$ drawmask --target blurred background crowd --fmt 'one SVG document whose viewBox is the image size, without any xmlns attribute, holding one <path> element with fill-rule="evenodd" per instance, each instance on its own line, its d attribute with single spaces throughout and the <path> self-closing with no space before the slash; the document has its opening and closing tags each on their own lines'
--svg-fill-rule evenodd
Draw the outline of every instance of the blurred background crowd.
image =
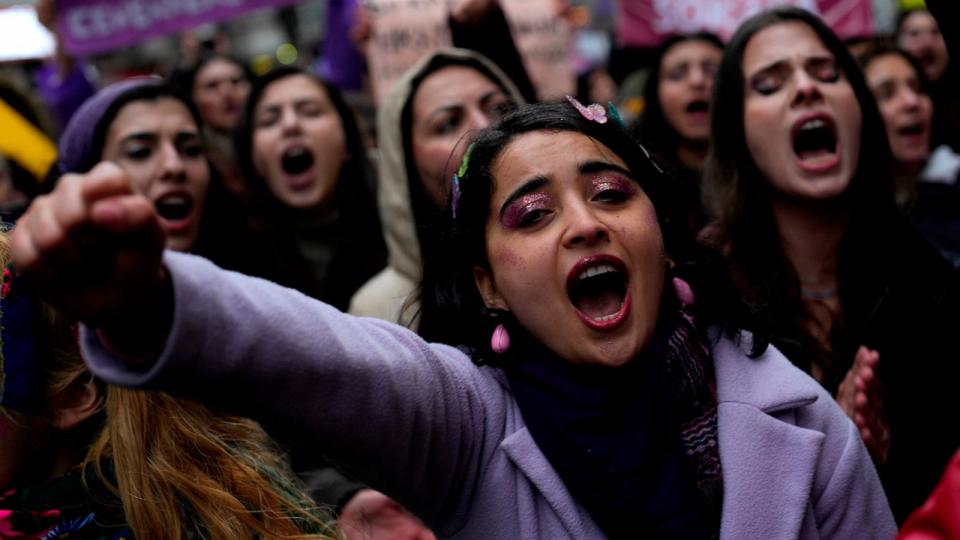
<svg viewBox="0 0 960 540">
<path fill-rule="evenodd" d="M 725 257 L 741 297 L 775 308 L 769 318 L 773 344 L 829 391 L 862 432 L 899 524 L 929 496 L 960 442 L 955 401 L 958 349 L 912 339 L 933 334 L 942 339 L 956 331 L 957 269 L 960 265 L 960 102 L 958 11 L 949 5 L 932 14 L 922 0 L 271 0 L 241 2 L 189 0 L 0 0 L 0 213 L 12 225 L 36 197 L 52 191 L 63 174 L 87 174 L 103 160 L 117 164 L 155 207 L 167 235 L 167 249 L 203 255 L 223 267 L 284 284 L 345 311 L 401 323 L 432 339 L 450 331 L 416 292 L 432 278 L 421 263 L 445 249 L 439 233 L 447 208 L 451 180 L 472 136 L 517 104 L 575 99 L 608 105 L 674 180 L 684 195 L 689 232 Z M 743 110 L 744 93 L 723 70 L 725 54 L 746 71 L 745 44 L 727 43 L 743 20 L 778 5 L 798 6 L 818 16 L 857 64 L 806 67 L 814 86 L 856 69 L 860 104 L 875 101 L 879 121 L 864 113 L 862 149 L 883 148 L 882 154 L 860 156 L 858 173 L 891 181 L 895 212 L 876 211 L 871 188 L 851 187 L 862 204 L 849 213 L 815 213 L 760 204 L 750 186 L 730 179 L 758 171 L 739 167 L 751 155 L 760 174 L 791 197 L 822 197 L 776 177 L 786 158 L 743 129 L 744 116 L 762 123 L 763 110 Z M 164 469 L 145 464 L 145 476 L 184 475 L 155 490 L 172 493 L 168 518 L 183 499 L 196 509 L 210 493 L 232 492 L 222 509 L 243 499 L 250 484 L 264 483 L 270 510 L 294 516 L 307 496 L 321 505 L 347 538 L 432 538 L 433 533 L 399 505 L 295 442 L 276 450 L 255 423 L 168 401 L 115 392 L 107 403 L 108 429 L 95 437 L 74 435 L 89 417 L 102 414 L 99 400 L 75 421 L 50 428 L 84 440 L 80 454 L 112 447 L 117 460 L 154 444 L 140 429 L 134 437 L 122 427 L 149 417 L 188 418 L 190 428 L 159 421 L 149 429 L 183 431 L 171 446 L 232 437 L 262 468 L 211 450 Z M 842 118 L 809 122 L 795 129 L 792 150 L 812 171 L 844 135 Z M 29 450 L 0 455 L 4 490 L 29 480 Z M 764 96 L 776 92 L 788 76 L 767 65 L 762 75 L 741 83 Z M 123 496 L 124 507 L 139 531 L 157 529 L 164 519 Z M 69 342 L 69 325 L 48 316 L 35 324 Z M 77 357 L 72 364 L 46 368 L 64 381 L 84 370 Z M 198 519 L 205 526 L 227 520 L 225 510 Z M 183 495 L 184 486 L 199 478 L 207 490 Z M 218 454 L 216 472 L 198 462 Z M 237 472 L 235 481 L 220 485 L 224 470 Z M 726 76 L 726 95 L 713 89 Z M 57 458 L 75 464 L 77 451 Z M 122 486 L 140 485 L 132 473 Z M 960 506 L 954 492 L 954 522 Z"/>
</svg>

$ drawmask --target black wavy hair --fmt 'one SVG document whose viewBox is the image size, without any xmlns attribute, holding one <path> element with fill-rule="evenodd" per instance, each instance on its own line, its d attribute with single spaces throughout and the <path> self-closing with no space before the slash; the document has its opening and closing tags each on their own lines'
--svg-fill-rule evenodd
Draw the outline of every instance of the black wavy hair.
<svg viewBox="0 0 960 540">
<path fill-rule="evenodd" d="M 202 69 L 212 62 L 218 60 L 233 64 L 241 70 L 244 79 L 251 82 L 254 78 L 253 74 L 247 65 L 238 58 L 227 54 L 214 52 L 204 52 L 194 64 L 186 68 L 178 69 L 171 73 L 169 78 L 170 82 L 176 91 L 192 99 L 196 77 Z"/>
<path fill-rule="evenodd" d="M 236 128 L 234 140 L 237 158 L 253 199 L 273 201 L 271 211 L 278 211 L 282 205 L 269 191 L 264 180 L 257 172 L 253 160 L 253 137 L 255 129 L 255 111 L 267 88 L 276 82 L 294 76 L 304 76 L 314 81 L 329 99 L 341 121 L 344 132 L 346 150 L 350 158 L 345 162 L 340 174 L 341 179 L 352 179 L 346 182 L 338 182 L 335 195 L 341 207 L 349 201 L 362 202 L 373 200 L 373 190 L 372 167 L 368 159 L 356 116 L 335 86 L 305 70 L 295 66 L 280 66 L 255 79 L 251 87 L 250 94 Z"/>
<path fill-rule="evenodd" d="M 889 55 L 897 56 L 905 60 L 914 72 L 920 85 L 920 91 L 929 96 L 932 90 L 931 83 L 918 60 L 901 48 L 891 43 L 884 41 L 877 41 L 870 44 L 865 50 L 855 58 L 865 73 L 868 66 L 875 60 L 881 57 Z"/>
<path fill-rule="evenodd" d="M 225 188 L 219 178 L 217 168 L 207 158 L 207 164 L 210 176 L 198 236 L 192 252 L 203 256 L 223 267 L 233 270 L 245 271 L 247 256 L 241 244 L 245 229 L 245 221 L 240 203 Z M 119 95 L 107 108 L 95 127 L 93 135 L 94 143 L 92 150 L 96 157 L 94 163 L 99 163 L 111 125 L 121 110 L 130 103 L 141 101 L 156 101 L 162 99 L 174 99 L 185 107 L 199 131 L 204 124 L 198 110 L 188 95 L 181 93 L 173 84 L 158 81 L 154 83 L 135 86 Z"/>
<path fill-rule="evenodd" d="M 883 41 L 872 42 L 869 47 L 856 58 L 865 74 L 870 64 L 874 61 L 885 56 L 895 56 L 901 58 L 909 65 L 918 81 L 920 94 L 927 96 L 930 100 L 932 109 L 931 116 L 931 131 L 933 124 L 933 120 L 936 116 L 936 104 L 932 95 L 932 85 L 921 65 L 915 58 L 904 50 L 890 43 Z M 894 180 L 895 199 L 900 207 L 908 211 L 913 205 L 916 199 L 916 179 L 911 176 L 905 177 L 897 175 Z M 933 141 L 931 137 L 931 148 Z"/>
<path fill-rule="evenodd" d="M 386 250 L 376 203 L 375 175 L 369 160 L 357 118 L 336 87 L 306 70 L 292 66 L 280 66 L 253 80 L 248 100 L 234 132 L 234 144 L 237 156 L 253 206 L 251 210 L 258 221 L 254 228 L 266 228 L 267 242 L 282 244 L 271 263 L 273 267 L 262 270 L 264 276 L 318 297 L 341 309 L 346 309 L 353 292 L 386 264 Z M 341 169 L 333 195 L 335 202 L 333 206 L 344 226 L 344 237 L 336 239 L 338 255 L 330 273 L 351 286 L 321 293 L 309 290 L 311 270 L 304 267 L 304 261 L 295 262 L 297 250 L 286 227 L 292 210 L 274 196 L 253 164 L 253 138 L 256 127 L 254 119 L 256 108 L 268 87 L 279 81 L 294 76 L 304 76 L 316 83 L 329 99 L 341 121 L 348 158 Z M 354 257 L 355 267 L 352 272 L 348 260 Z"/>
<path fill-rule="evenodd" d="M 432 59 L 410 83 L 411 90 L 400 115 L 403 157 L 415 229 L 422 258 L 429 253 L 443 250 L 442 243 L 438 238 L 442 218 L 435 203 L 429 195 L 417 168 L 413 148 L 413 103 L 423 81 L 444 68 L 451 67 L 464 67 L 476 71 L 495 85 L 512 101 L 512 96 L 501 80 L 482 63 L 472 58 L 454 58 L 443 56 L 437 56 Z M 504 111 L 512 106 L 506 104 Z"/>
<path fill-rule="evenodd" d="M 814 364 L 823 369 L 825 386 L 833 388 L 834 379 L 845 371 L 838 359 L 853 358 L 849 339 L 859 325 L 868 319 L 885 279 L 888 262 L 881 260 L 884 239 L 894 235 L 894 229 L 902 225 L 893 197 L 893 161 L 883 121 L 871 92 L 858 65 L 840 39 L 816 16 L 799 8 L 781 7 L 754 15 L 743 23 L 728 42 L 714 86 L 714 99 L 711 123 L 712 133 L 724 135 L 714 138 L 706 163 L 704 179 L 705 203 L 716 220 L 711 232 L 713 245 L 723 250 L 746 301 L 768 316 L 765 326 L 775 330 L 772 340 L 793 362 L 809 372 Z M 757 167 L 747 145 L 744 120 L 745 82 L 742 65 L 746 48 L 755 35 L 766 28 L 789 23 L 798 23 L 810 28 L 833 56 L 858 101 L 862 117 L 858 163 L 848 188 L 837 202 L 850 217 L 838 256 L 838 293 L 844 310 L 832 327 L 832 352 L 825 350 L 807 329 L 808 315 L 801 298 L 799 277 L 785 254 L 768 196 L 768 183 Z"/>
<path fill-rule="evenodd" d="M 664 158 L 677 162 L 676 149 L 680 142 L 680 136 L 665 117 L 659 97 L 660 73 L 664 58 L 671 49 L 680 44 L 700 41 L 715 46 L 719 51 L 724 51 L 724 43 L 714 34 L 706 31 L 689 34 L 683 34 L 668 36 L 657 48 L 650 70 L 650 74 L 644 87 L 644 111 L 636 127 L 636 135 L 641 142 L 650 149 L 655 156 Z"/>
<path fill-rule="evenodd" d="M 519 136 L 535 131 L 572 132 L 581 133 L 600 142 L 624 160 L 633 178 L 650 198 L 656 210 L 666 252 L 675 265 L 670 275 L 685 278 L 697 293 L 699 314 L 708 323 L 719 323 L 732 334 L 735 329 L 745 328 L 755 332 L 751 354 L 759 354 L 767 347 L 761 330 L 750 322 L 755 319 L 737 299 L 722 260 L 695 242 L 686 224 L 686 208 L 682 194 L 643 148 L 620 123 L 612 119 L 603 124 L 585 119 L 572 105 L 565 103 L 524 105 L 504 116 L 496 125 L 482 131 L 474 141 L 467 173 L 460 180 L 460 195 L 455 218 L 447 211 L 444 229 L 445 249 L 437 256 L 424 258 L 424 278 L 421 289 L 422 313 L 420 332 L 425 339 L 469 347 L 477 363 L 496 362 L 496 356 L 488 349 L 491 331 L 499 323 L 516 324 L 507 313 L 486 308 L 474 282 L 474 267 L 489 267 L 486 248 L 486 227 L 495 179 L 492 170 L 496 158 Z"/>
<path fill-rule="evenodd" d="M 908 18 L 917 13 L 925 13 L 930 14 L 930 11 L 925 7 L 914 7 L 906 10 L 901 10 L 897 15 L 894 26 L 895 29 L 894 34 L 894 39 L 899 39 L 901 33 L 903 29 L 903 26 Z"/>
</svg>

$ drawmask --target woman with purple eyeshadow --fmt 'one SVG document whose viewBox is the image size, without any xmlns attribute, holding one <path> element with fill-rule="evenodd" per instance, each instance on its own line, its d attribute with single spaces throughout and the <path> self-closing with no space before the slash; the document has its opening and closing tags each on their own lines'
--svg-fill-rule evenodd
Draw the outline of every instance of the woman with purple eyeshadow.
<svg viewBox="0 0 960 540">
<path fill-rule="evenodd" d="M 896 529 L 868 454 L 854 426 L 825 391 L 776 351 L 735 296 L 723 270 L 689 235 L 682 195 L 620 124 L 614 110 L 572 103 L 523 106 L 479 134 L 455 174 L 444 231 L 446 249 L 425 260 L 425 272 L 438 277 L 422 297 L 425 306 L 449 322 L 433 344 L 387 321 L 349 316 L 288 289 L 221 270 L 201 259 L 163 251 L 153 210 L 132 193 L 118 170 L 102 166 L 84 177 L 65 178 L 54 194 L 35 203 L 12 234 L 16 267 L 41 282 L 64 283 L 57 277 L 100 256 L 109 279 L 58 289 L 57 302 L 87 323 L 82 335 L 86 361 L 95 373 L 114 384 L 162 389 L 257 419 L 270 430 L 298 436 L 413 512 L 441 538 L 784 538 L 890 538 Z M 83 249 L 97 238 L 117 247 L 108 256 Z"/>
</svg>

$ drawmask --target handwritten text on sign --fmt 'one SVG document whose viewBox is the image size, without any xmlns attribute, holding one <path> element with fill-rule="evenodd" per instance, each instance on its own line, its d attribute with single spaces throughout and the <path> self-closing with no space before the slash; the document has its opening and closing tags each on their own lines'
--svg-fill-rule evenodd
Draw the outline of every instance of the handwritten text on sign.
<svg viewBox="0 0 960 540">
<path fill-rule="evenodd" d="M 376 101 L 381 100 L 398 78 L 419 60 L 439 48 L 453 44 L 448 22 L 449 4 L 448 0 L 369 0 L 366 5 L 372 18 L 372 36 L 367 49 L 369 71 Z M 554 99 L 573 92 L 573 77 L 569 62 L 570 31 L 566 22 L 555 15 L 554 0 L 499 0 L 509 24 L 514 41 L 529 76 L 541 99 Z"/>
</svg>

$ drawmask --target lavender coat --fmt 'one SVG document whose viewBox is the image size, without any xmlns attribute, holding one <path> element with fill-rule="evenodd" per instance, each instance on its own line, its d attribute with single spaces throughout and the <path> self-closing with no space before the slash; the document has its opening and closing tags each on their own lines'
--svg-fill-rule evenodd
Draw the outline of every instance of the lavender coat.
<svg viewBox="0 0 960 540">
<path fill-rule="evenodd" d="M 175 301 L 174 325 L 160 360 L 145 370 L 132 369 L 110 353 L 87 328 L 83 330 L 84 355 L 95 373 L 110 382 L 131 386 L 161 388 L 255 418 L 276 435 L 296 437 L 357 472 L 361 479 L 401 501 L 424 519 L 440 537 L 556 540 L 604 538 L 601 531 L 571 495 L 533 440 L 500 370 L 475 366 L 459 349 L 425 342 L 410 331 L 381 320 L 349 316 L 298 293 L 261 280 L 219 270 L 204 259 L 168 252 L 164 260 L 173 278 Z M 821 387 L 772 349 L 758 359 L 748 359 L 732 341 L 720 340 L 714 351 L 719 399 L 719 440 L 724 479 L 721 539 L 893 538 L 895 525 L 876 473 L 854 426 Z"/>
</svg>

